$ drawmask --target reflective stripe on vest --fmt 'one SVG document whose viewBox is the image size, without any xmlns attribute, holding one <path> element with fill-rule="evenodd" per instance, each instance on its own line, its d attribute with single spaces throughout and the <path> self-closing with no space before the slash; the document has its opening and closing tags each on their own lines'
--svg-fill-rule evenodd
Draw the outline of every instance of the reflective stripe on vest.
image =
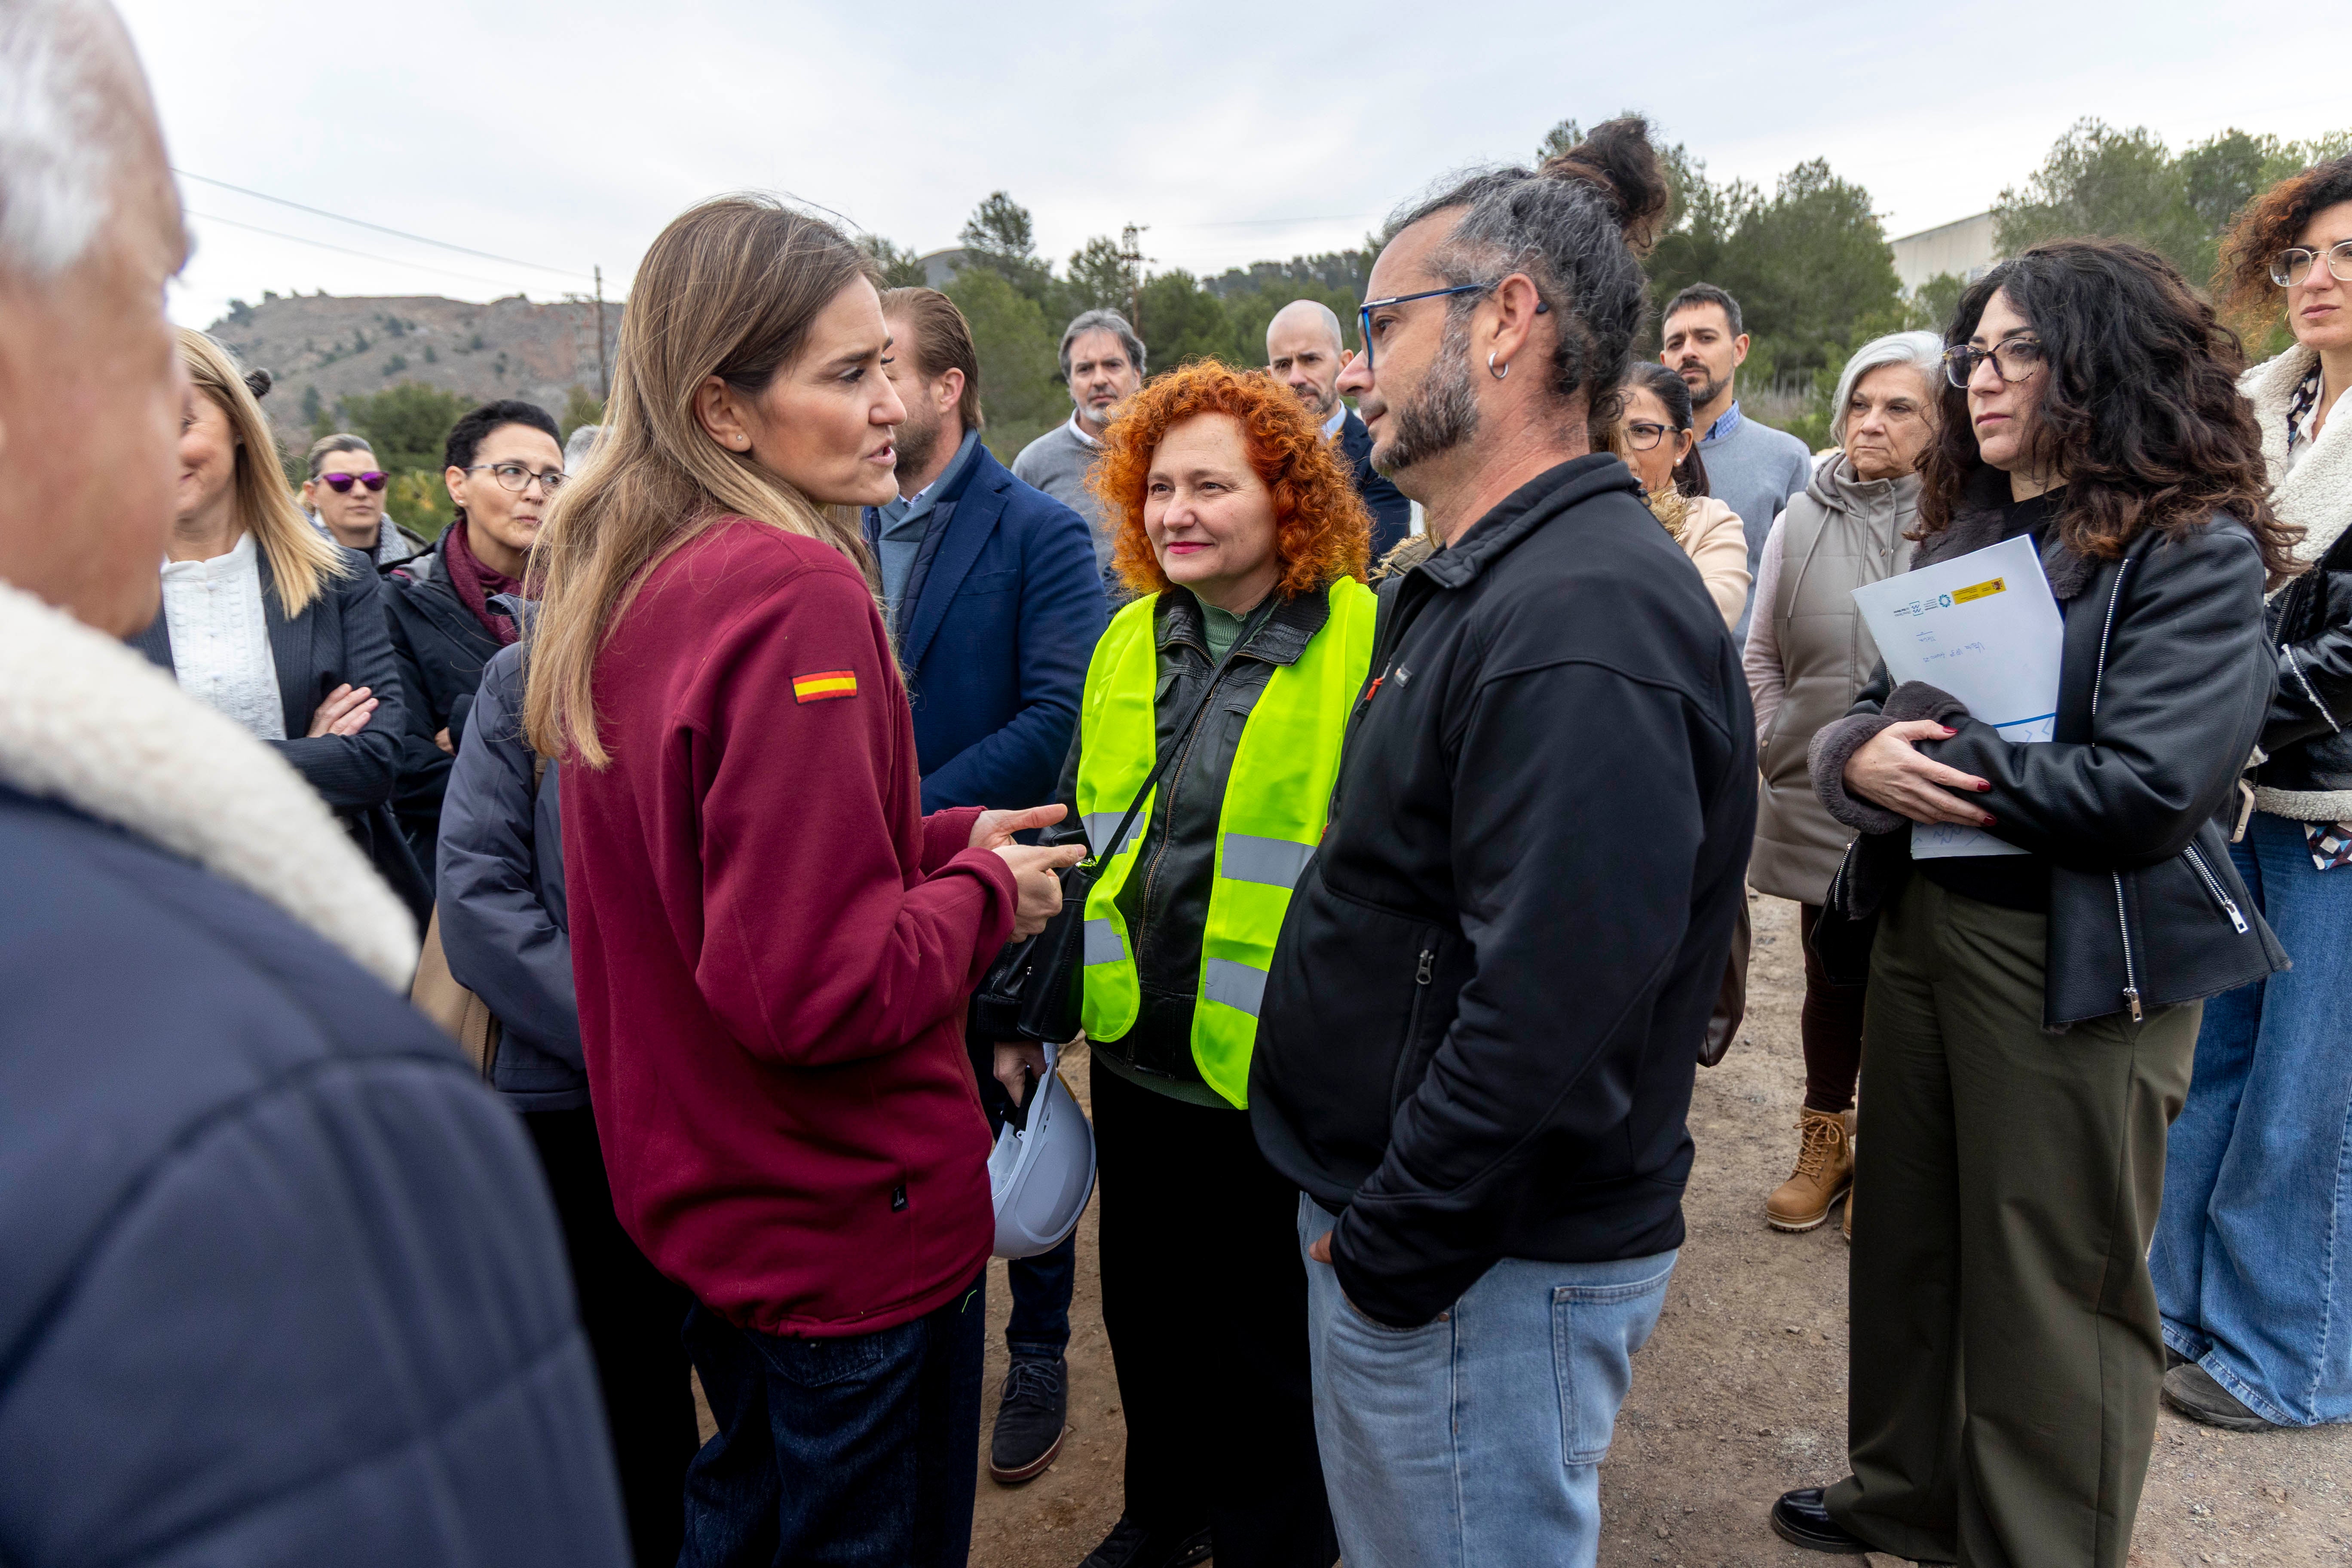
<svg viewBox="0 0 2352 1568">
<path fill-rule="evenodd" d="M 1213 886 L 1202 936 L 1202 965 L 1190 1036 L 1193 1058 L 1204 1081 L 1235 1107 L 1245 1107 L 1248 1069 L 1263 990 L 1288 899 L 1322 835 L 1349 712 L 1369 673 L 1377 600 L 1366 586 L 1345 578 L 1328 590 L 1328 617 L 1295 663 L 1275 668 L 1244 722 L 1221 805 Z M 1095 652 L 1082 708 L 1078 806 L 1091 842 L 1112 830 L 1157 756 L 1154 694 L 1160 680 L 1153 616 L 1156 595 L 1122 609 Z M 1115 1041 L 1133 1026 L 1139 1010 L 1139 987 L 1118 896 L 1134 865 L 1152 805 L 1147 802 L 1127 840 L 1108 858 L 1087 903 L 1083 1023 L 1090 1038 Z"/>
</svg>

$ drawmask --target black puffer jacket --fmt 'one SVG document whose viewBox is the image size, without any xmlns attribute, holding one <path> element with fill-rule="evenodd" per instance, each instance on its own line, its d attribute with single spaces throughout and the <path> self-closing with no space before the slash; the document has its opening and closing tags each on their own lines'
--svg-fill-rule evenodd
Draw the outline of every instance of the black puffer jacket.
<svg viewBox="0 0 2352 1568">
<path fill-rule="evenodd" d="M 1428 1322 L 1502 1258 L 1598 1261 L 1654 1256 L 1683 1242 L 1680 1198 L 1694 1154 L 1685 1122 L 1698 1053 L 1743 902 L 1758 782 L 1753 716 L 1737 650 L 1695 567 L 1643 504 L 1638 482 L 1617 458 L 1595 454 L 1555 467 L 1517 489 L 1447 549 L 1412 569 L 1385 605 L 1371 686 L 1351 713 L 1328 828 L 1291 900 L 1264 996 L 1248 1097 L 1254 1133 L 1269 1163 L 1339 1218 L 1333 1263 L 1349 1301 L 1393 1327 Z"/>
<path fill-rule="evenodd" d="M 2346 530 L 2326 551 L 2315 567 L 2293 582 L 2266 606 L 2266 627 L 2277 662 L 2277 687 L 2260 741 L 2266 757 L 2253 774 L 2257 788 L 2284 795 L 2333 795 L 2352 792 L 2352 529 Z"/>
<path fill-rule="evenodd" d="M 1160 782 L 1143 834 L 1140 874 L 1129 875 L 1118 899 L 1136 961 L 1140 1004 L 1137 1023 L 1118 1040 L 1090 1041 L 1089 1047 L 1149 1075 L 1198 1086 L 1203 1082 L 1192 1056 L 1191 1033 L 1202 968 L 1202 942 L 1214 877 L 1216 833 L 1231 769 L 1247 720 L 1276 669 L 1295 663 L 1329 617 L 1328 596 L 1319 592 L 1276 601 L 1255 615 L 1221 669 L 1211 661 L 1200 604 L 1187 589 L 1161 592 L 1154 615 L 1159 678 L 1155 699 L 1155 745 L 1163 752 L 1213 678 L 1218 683 L 1210 708 Z M 1048 842 L 1080 842 L 1076 784 L 1083 748 L 1083 729 L 1072 741 L 1057 795 L 1070 814 L 1048 834 Z"/>
<path fill-rule="evenodd" d="M 406 702 L 400 733 L 399 773 L 391 804 L 428 883 L 435 876 L 439 817 L 455 753 L 443 752 L 434 737 L 446 727 L 454 748 L 461 744 L 486 663 L 503 646 L 462 601 L 446 570 L 446 536 L 428 552 L 383 570 L 382 598 Z"/>
<path fill-rule="evenodd" d="M 2090 561 L 2069 551 L 2052 529 L 2041 554 L 2065 621 L 2054 741 L 2013 745 L 1937 689 L 1914 683 L 1893 690 L 1883 663 L 1848 716 L 1819 731 L 1812 747 L 1812 780 L 1832 816 L 1863 832 L 1840 875 L 1852 912 L 1865 915 L 1885 905 L 1910 872 L 1908 820 L 1844 792 L 1843 766 L 1862 742 L 1902 718 L 1937 718 L 1960 732 L 1920 746 L 1922 753 L 1992 783 L 1981 802 L 1997 821 L 1992 834 L 2052 863 L 2043 1024 L 2053 1030 L 2098 1016 L 2201 999 L 2284 969 L 2287 958 L 2235 875 L 2218 816 L 2230 805 L 2273 698 L 2273 661 L 2263 637 L 2263 569 L 2252 534 L 2235 520 L 2221 515 L 2179 542 L 2143 532 L 2118 561 Z M 1913 570 L 1999 542 L 2003 534 L 2005 476 L 1982 469 L 1954 524 L 1919 545 Z"/>
</svg>

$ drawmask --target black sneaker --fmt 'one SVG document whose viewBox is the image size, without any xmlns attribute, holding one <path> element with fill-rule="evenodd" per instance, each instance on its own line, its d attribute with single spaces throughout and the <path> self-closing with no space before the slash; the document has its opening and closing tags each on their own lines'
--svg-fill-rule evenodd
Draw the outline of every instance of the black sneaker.
<svg viewBox="0 0 2352 1568">
<path fill-rule="evenodd" d="M 2163 1403 L 2178 1413 L 2198 1422 L 2226 1430 L 2241 1432 L 2267 1432 L 2282 1429 L 2242 1403 L 2200 1365 L 2192 1363 L 2173 1368 L 2163 1375 L 2161 1389 Z"/>
<path fill-rule="evenodd" d="M 1211 1532 L 1207 1528 L 1181 1536 L 1145 1529 L 1122 1516 L 1106 1539 L 1084 1561 L 1079 1568 L 1189 1568 L 1208 1559 L 1212 1550 Z"/>
<path fill-rule="evenodd" d="M 1065 1437 L 1067 1397 L 1066 1362 L 1061 1358 L 1014 1356 L 1003 1386 L 992 1438 L 989 1467 L 991 1477 L 1001 1484 L 1017 1484 L 1034 1478 L 1053 1463 Z"/>
</svg>

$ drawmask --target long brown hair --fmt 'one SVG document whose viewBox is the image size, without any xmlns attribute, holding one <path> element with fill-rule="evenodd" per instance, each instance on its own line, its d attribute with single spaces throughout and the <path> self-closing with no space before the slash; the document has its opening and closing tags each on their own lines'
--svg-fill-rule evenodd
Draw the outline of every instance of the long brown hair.
<svg viewBox="0 0 2352 1568">
<path fill-rule="evenodd" d="M 596 733 L 593 664 L 650 567 L 727 515 L 741 516 L 834 545 L 872 581 L 874 568 L 851 510 L 819 506 L 783 479 L 709 437 L 693 409 L 698 390 L 714 374 L 747 395 L 760 393 L 801 352 L 813 321 L 846 286 L 873 275 L 868 258 L 833 226 L 760 195 L 738 195 L 709 200 L 678 216 L 656 240 L 638 268 L 618 336 L 614 380 L 595 461 L 554 498 L 532 552 L 529 578 L 541 605 L 526 649 L 525 728 L 536 751 L 601 768 L 610 760 Z"/>
<path fill-rule="evenodd" d="M 2269 505 L 2270 484 L 2254 416 L 2235 385 L 2244 367 L 2241 344 L 2168 261 L 2141 247 L 2116 240 L 2069 240 L 2040 245 L 1996 267 L 1962 294 L 1945 336 L 1948 345 L 1968 342 L 1995 294 L 2005 295 L 2043 343 L 2045 369 L 2037 408 L 2036 461 L 2063 478 L 2065 491 L 2057 524 L 2065 545 L 2085 558 L 2116 559 L 2147 528 L 2179 539 L 2226 512 L 2252 531 L 2273 587 L 2302 570 L 2292 551 L 2302 531 L 2279 519 Z M 1983 465 L 1963 391 L 1947 384 L 1938 434 L 1922 463 L 1919 540 L 1948 528 Z"/>
<path fill-rule="evenodd" d="M 234 479 L 236 518 L 239 526 L 252 532 L 268 563 L 281 607 L 289 620 L 299 616 L 335 580 L 352 570 L 345 552 L 310 523 L 286 481 L 268 422 L 246 379 L 246 373 L 228 350 L 202 332 L 183 327 L 176 331 L 182 358 L 194 386 L 223 410 L 236 440 Z"/>
</svg>

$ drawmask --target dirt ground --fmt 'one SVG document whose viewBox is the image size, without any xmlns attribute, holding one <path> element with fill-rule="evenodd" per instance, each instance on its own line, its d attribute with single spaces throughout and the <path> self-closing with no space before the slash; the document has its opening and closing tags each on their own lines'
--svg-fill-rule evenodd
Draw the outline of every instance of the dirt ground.
<svg viewBox="0 0 2352 1568">
<path fill-rule="evenodd" d="M 1740 1041 L 1719 1068 L 1700 1072 L 1691 1117 L 1698 1157 L 1685 1205 L 1689 1233 L 1661 1324 L 1641 1355 L 1603 1477 L 1603 1568 L 1725 1568 L 1831 1561 L 1782 1544 L 1764 1521 L 1779 1492 L 1843 1475 L 1846 1245 L 1833 1223 L 1803 1237 L 1774 1234 L 1760 1219 L 1761 1199 L 1789 1172 L 1802 1079 L 1796 1023 L 1801 986 L 1793 904 L 1759 898 L 1748 1021 Z M 2229 1436 L 2165 1413 L 2130 1559 L 2135 1568 L 2285 1568 L 2352 1563 L 2352 1427 L 2252 1436 Z M 971 1559 L 975 1568 L 1075 1568 L 1118 1517 L 1124 1436 L 1099 1307 L 1092 1210 L 1084 1222 L 1069 1362 L 1071 1429 L 1056 1465 L 1025 1487 L 997 1487 L 982 1472 Z M 988 1421 L 1004 1365 L 1001 1325 L 1008 1303 L 1000 1265 L 992 1270 Z M 1087 1078 L 1074 1051 L 1070 1081 L 1082 1089 Z M 1872 1568 L 1894 1568 L 1900 1559 L 1871 1555 Z"/>
</svg>

